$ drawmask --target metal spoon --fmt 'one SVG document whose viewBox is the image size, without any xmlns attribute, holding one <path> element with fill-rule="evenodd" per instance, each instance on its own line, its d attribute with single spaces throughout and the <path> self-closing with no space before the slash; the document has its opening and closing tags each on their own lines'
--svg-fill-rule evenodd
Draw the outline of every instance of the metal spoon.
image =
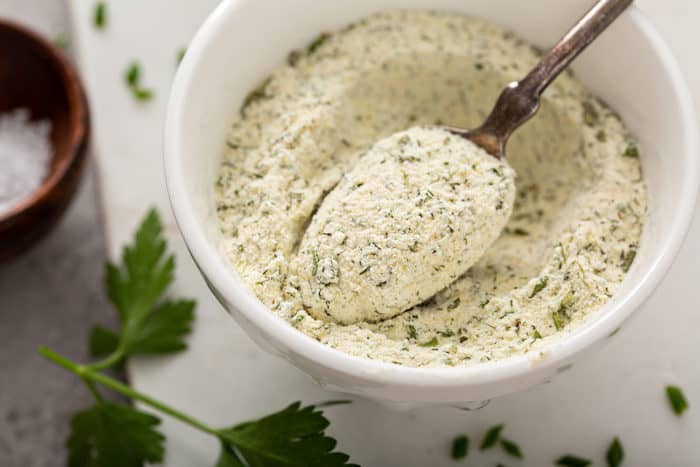
<svg viewBox="0 0 700 467">
<path fill-rule="evenodd" d="M 535 115 L 539 108 L 541 95 L 553 80 L 594 40 L 623 12 L 632 4 L 634 0 L 599 0 L 586 14 L 539 62 L 526 77 L 519 81 L 510 83 L 500 95 L 491 113 L 481 126 L 473 130 L 450 127 L 444 128 L 471 141 L 485 150 L 496 158 L 505 158 L 505 146 L 510 135 L 519 127 Z"/>
</svg>

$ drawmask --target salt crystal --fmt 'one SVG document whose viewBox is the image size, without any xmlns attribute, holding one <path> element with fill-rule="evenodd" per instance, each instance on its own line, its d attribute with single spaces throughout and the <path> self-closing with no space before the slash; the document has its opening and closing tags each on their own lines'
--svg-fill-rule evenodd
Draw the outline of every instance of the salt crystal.
<svg viewBox="0 0 700 467">
<path fill-rule="evenodd" d="M 28 197 L 38 188 L 47 175 L 52 155 L 52 149 L 50 139 L 51 123 L 47 121 L 33 122 L 29 120 L 30 114 L 27 109 L 18 109 L 0 115 L 0 216 L 4 212 L 9 210 Z"/>
</svg>

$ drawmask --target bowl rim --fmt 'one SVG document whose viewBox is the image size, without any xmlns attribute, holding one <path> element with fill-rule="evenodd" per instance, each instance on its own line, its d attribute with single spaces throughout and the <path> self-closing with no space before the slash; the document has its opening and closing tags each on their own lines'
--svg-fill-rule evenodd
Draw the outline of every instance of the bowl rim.
<svg viewBox="0 0 700 467">
<path fill-rule="evenodd" d="M 86 96 L 82 82 L 75 68 L 65 54 L 55 45 L 51 43 L 40 34 L 32 29 L 11 20 L 0 18 L 0 28 L 12 32 L 34 44 L 55 67 L 57 75 L 63 84 L 69 104 L 70 118 L 69 122 L 71 138 L 67 151 L 68 157 L 45 178 L 36 190 L 8 210 L 0 212 L 0 226 L 6 223 L 10 225 L 18 218 L 30 209 L 47 201 L 51 194 L 70 173 L 72 168 L 84 153 L 84 149 L 89 136 L 89 114 Z M 52 148 L 52 161 L 57 155 L 56 150 Z"/>
<path fill-rule="evenodd" d="M 186 180 L 180 162 L 183 158 L 177 136 L 187 129 L 181 124 L 182 109 L 202 54 L 240 4 L 246 0 L 224 0 L 209 17 L 197 33 L 177 74 L 167 107 L 164 137 L 164 164 L 168 194 L 175 218 L 187 246 L 201 272 L 225 300 L 265 335 L 271 336 L 289 350 L 316 364 L 342 374 L 397 388 L 427 388 L 454 389 L 496 383 L 523 377 L 537 369 L 559 368 L 572 358 L 610 335 L 647 300 L 669 270 L 688 232 L 694 213 L 700 178 L 700 139 L 692 96 L 678 65 L 669 47 L 647 17 L 634 5 L 626 13 L 648 39 L 653 53 L 660 59 L 670 78 L 673 93 L 681 111 L 683 143 L 688 165 L 681 183 L 689 188 L 677 202 L 678 215 L 660 252 L 644 275 L 614 308 L 602 307 L 589 322 L 565 337 L 525 354 L 466 367 L 413 368 L 350 355 L 319 342 L 294 328 L 263 305 L 241 281 L 230 281 L 230 267 L 221 254 L 207 242 L 203 226 L 199 224 L 187 195 Z M 540 355 L 547 354 L 547 358 L 534 360 L 533 353 Z"/>
</svg>

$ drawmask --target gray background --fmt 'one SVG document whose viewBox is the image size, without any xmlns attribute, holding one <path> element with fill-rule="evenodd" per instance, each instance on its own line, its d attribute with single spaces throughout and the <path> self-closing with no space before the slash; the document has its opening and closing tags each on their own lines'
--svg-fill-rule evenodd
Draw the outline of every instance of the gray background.
<svg viewBox="0 0 700 467">
<path fill-rule="evenodd" d="M 101 280 L 105 256 L 105 249 L 92 164 L 88 164 L 84 180 L 75 202 L 56 230 L 37 247 L 24 256 L 0 267 L 0 467 L 65 466 L 65 442 L 71 412 L 91 404 L 91 398 L 77 379 L 43 361 L 36 353 L 38 345 L 48 345 L 73 358 L 83 360 L 86 356 L 86 336 L 93 323 L 109 323 L 112 311 L 104 296 Z M 0 17 L 13 19 L 31 26 L 51 39 L 70 32 L 64 0 L 0 0 Z"/>
</svg>

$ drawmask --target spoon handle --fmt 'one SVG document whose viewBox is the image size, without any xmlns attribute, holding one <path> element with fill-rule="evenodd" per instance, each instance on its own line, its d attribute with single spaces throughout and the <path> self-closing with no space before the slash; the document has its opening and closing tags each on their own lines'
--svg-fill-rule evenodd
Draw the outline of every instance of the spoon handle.
<svg viewBox="0 0 700 467">
<path fill-rule="evenodd" d="M 628 7 L 632 4 L 634 0 L 599 0 L 593 7 L 540 61 L 521 81 L 510 83 L 500 95 L 493 110 L 482 126 L 464 135 L 496 157 L 505 157 L 505 145 L 510 134 L 534 115 L 538 111 L 541 94 L 554 79 L 595 39 Z"/>
<path fill-rule="evenodd" d="M 520 83 L 519 87 L 540 95 L 555 78 L 594 40 L 623 12 L 632 4 L 634 0 L 600 0 L 593 7 L 541 60 Z"/>
</svg>

